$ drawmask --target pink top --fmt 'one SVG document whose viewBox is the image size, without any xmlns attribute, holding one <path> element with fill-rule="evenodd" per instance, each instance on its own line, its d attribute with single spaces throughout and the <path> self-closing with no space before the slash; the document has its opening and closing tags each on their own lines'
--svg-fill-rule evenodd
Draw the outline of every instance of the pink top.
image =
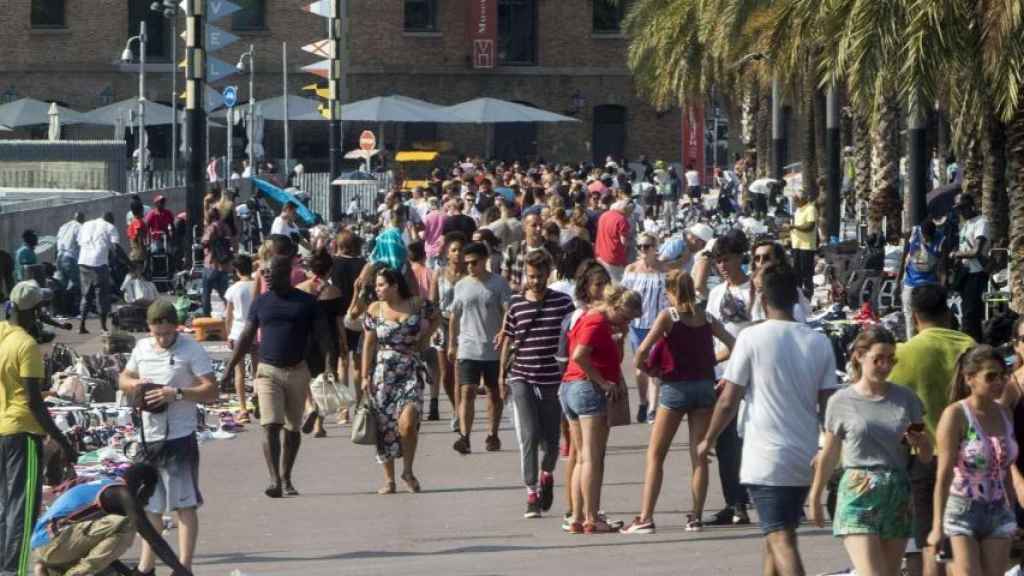
<svg viewBox="0 0 1024 576">
<path fill-rule="evenodd" d="M 427 267 L 420 263 L 412 262 L 410 264 L 412 272 L 416 280 L 420 296 L 425 299 L 429 299 L 430 295 L 431 272 Z"/>
<path fill-rule="evenodd" d="M 428 258 L 434 258 L 439 256 L 443 246 L 443 225 L 445 218 L 444 213 L 439 210 L 432 210 L 423 218 L 425 251 Z"/>
<path fill-rule="evenodd" d="M 965 400 L 960 403 L 968 422 L 964 437 L 961 441 L 954 470 L 954 477 L 950 490 L 951 494 L 965 498 L 990 502 L 1005 500 L 1006 494 L 1003 479 L 1009 468 L 1017 460 L 1018 448 L 1014 435 L 1013 426 L 1002 407 L 998 409 L 1002 417 L 1004 428 L 1002 434 L 991 436 L 987 435 Z"/>
</svg>

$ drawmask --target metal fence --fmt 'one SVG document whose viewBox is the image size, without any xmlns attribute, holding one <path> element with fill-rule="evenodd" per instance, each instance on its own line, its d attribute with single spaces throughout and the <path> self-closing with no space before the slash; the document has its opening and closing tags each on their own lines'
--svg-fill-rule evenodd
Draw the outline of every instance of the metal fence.
<svg viewBox="0 0 1024 576">
<path fill-rule="evenodd" d="M 340 193 L 332 197 L 330 183 L 332 179 L 328 173 L 307 173 L 295 178 L 292 184 L 310 196 L 310 209 L 322 216 L 325 221 L 332 221 L 332 215 L 348 214 L 352 212 L 351 207 L 363 214 L 374 214 L 386 191 L 390 189 L 393 179 L 391 172 L 376 174 L 377 180 L 356 184 L 345 184 L 336 186 Z"/>
<path fill-rule="evenodd" d="M 138 172 L 134 170 L 130 170 L 126 172 L 125 181 L 125 193 L 136 193 L 171 188 L 185 187 L 187 184 L 187 172 L 179 169 L 176 173 L 169 170 L 165 171 L 150 171 L 145 174 L 143 190 L 139 190 L 138 177 Z"/>
<path fill-rule="evenodd" d="M 34 140 L 0 140 L 0 186 L 26 188 L 45 188 L 123 191 L 125 184 L 123 179 L 126 168 L 126 151 L 124 141 L 56 141 Z"/>
</svg>

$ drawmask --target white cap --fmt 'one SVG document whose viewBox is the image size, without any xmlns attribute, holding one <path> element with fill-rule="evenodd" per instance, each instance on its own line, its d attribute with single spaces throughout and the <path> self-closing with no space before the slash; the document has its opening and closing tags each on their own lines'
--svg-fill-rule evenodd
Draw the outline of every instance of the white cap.
<svg viewBox="0 0 1024 576">
<path fill-rule="evenodd" d="M 714 238 L 714 230 L 708 225 L 704 223 L 698 223 L 691 226 L 687 231 L 694 236 L 700 239 L 706 243 L 710 241 Z"/>
</svg>

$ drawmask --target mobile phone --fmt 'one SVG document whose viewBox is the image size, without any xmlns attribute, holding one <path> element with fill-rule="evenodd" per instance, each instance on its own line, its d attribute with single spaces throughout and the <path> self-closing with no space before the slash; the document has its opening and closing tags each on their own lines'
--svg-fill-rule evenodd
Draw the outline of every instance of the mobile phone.
<svg viewBox="0 0 1024 576">
<path fill-rule="evenodd" d="M 924 423 L 913 423 L 908 426 L 906 433 L 919 433 L 924 431 L 926 427 Z"/>
</svg>

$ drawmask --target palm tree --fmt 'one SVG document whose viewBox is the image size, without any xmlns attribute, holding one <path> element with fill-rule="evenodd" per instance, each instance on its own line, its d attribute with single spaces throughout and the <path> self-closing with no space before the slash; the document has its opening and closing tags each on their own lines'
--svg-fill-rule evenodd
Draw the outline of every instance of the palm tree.
<svg viewBox="0 0 1024 576">
<path fill-rule="evenodd" d="M 1024 275 L 1021 270 L 1024 259 L 1024 107 L 1018 109 L 1008 124 L 1006 133 L 1010 175 L 1008 195 L 1009 205 L 1009 219 L 1008 244 L 1011 274 L 1010 284 L 1011 306 L 1017 312 L 1024 312 Z"/>
<path fill-rule="evenodd" d="M 852 117 L 854 148 L 855 178 L 854 185 L 856 203 L 862 208 L 861 217 L 867 217 L 864 210 L 870 201 L 872 182 L 872 162 L 871 129 L 869 116 L 860 112 L 852 112 Z"/>
</svg>

